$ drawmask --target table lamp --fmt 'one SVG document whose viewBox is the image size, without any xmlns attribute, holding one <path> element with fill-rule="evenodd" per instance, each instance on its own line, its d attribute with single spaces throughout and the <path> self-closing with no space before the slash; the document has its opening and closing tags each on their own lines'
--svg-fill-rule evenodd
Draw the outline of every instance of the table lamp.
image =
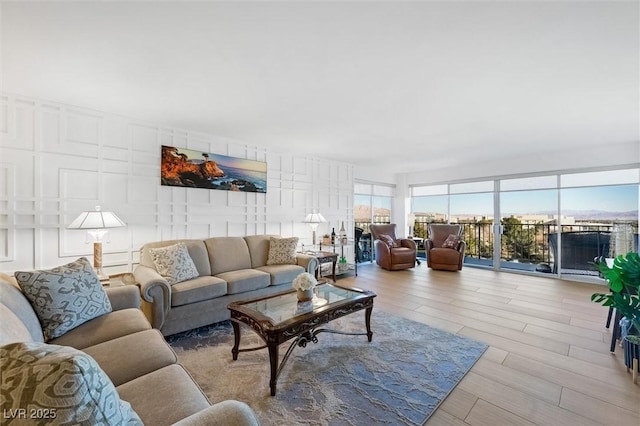
<svg viewBox="0 0 640 426">
<path fill-rule="evenodd" d="M 319 223 L 325 223 L 326 219 L 322 215 L 321 213 L 317 213 L 313 212 L 315 213 L 310 213 L 306 215 L 305 220 L 304 218 L 303 223 L 308 223 L 312 230 L 312 244 L 315 245 L 316 243 L 316 233 Z"/>
<path fill-rule="evenodd" d="M 102 280 L 107 278 L 102 269 L 102 242 L 103 238 L 108 232 L 108 228 L 124 227 L 126 224 L 112 212 L 102 211 L 100 206 L 96 206 L 94 211 L 86 211 L 81 213 L 66 229 L 86 229 L 88 234 L 93 238 L 94 244 L 94 267 L 98 276 Z"/>
</svg>

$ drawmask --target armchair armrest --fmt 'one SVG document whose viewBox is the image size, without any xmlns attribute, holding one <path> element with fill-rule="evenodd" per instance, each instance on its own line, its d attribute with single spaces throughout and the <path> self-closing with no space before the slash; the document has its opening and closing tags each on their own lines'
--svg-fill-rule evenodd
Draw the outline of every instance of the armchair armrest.
<svg viewBox="0 0 640 426">
<path fill-rule="evenodd" d="M 466 247 L 466 243 L 465 241 L 461 241 L 457 249 L 460 254 L 464 256 L 464 254 Z"/>
<path fill-rule="evenodd" d="M 145 311 L 153 328 L 161 329 L 168 314 L 171 304 L 171 287 L 168 283 L 155 269 L 141 265 L 138 265 L 134 271 L 135 280 L 140 284 L 140 291 L 143 301 L 147 302 Z"/>
<path fill-rule="evenodd" d="M 105 287 L 105 291 L 109 299 L 114 311 L 130 308 L 140 308 L 140 304 L 141 300 L 140 295 L 140 291 L 137 286 L 131 285 L 124 285 L 126 286 L 114 287 Z"/>
<path fill-rule="evenodd" d="M 434 248 L 434 244 L 433 240 L 429 239 L 425 240 L 425 251 L 428 251 Z"/>
<path fill-rule="evenodd" d="M 204 426 L 217 425 L 221 426 L 225 425 L 244 426 L 259 426 L 259 423 L 252 409 L 247 404 L 233 400 L 227 400 L 215 404 L 189 416 L 174 424 L 174 426 Z"/>
<path fill-rule="evenodd" d="M 417 250 L 417 247 L 415 241 L 411 239 L 407 239 L 401 238 L 402 239 L 397 239 L 397 241 L 400 245 L 402 247 L 406 247 L 415 250 Z"/>
<path fill-rule="evenodd" d="M 314 275 L 319 266 L 318 259 L 314 256 L 300 253 L 296 254 L 297 265 L 304 267 L 306 272 L 310 273 L 310 274 Z"/>
</svg>

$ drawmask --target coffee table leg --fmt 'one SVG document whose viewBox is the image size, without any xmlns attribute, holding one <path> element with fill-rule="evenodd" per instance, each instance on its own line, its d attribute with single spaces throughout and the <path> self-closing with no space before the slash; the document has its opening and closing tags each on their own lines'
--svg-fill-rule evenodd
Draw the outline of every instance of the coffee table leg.
<svg viewBox="0 0 640 426">
<path fill-rule="evenodd" d="M 234 345 L 232 349 L 232 356 L 233 360 L 237 360 L 238 357 L 241 333 L 239 324 L 235 321 L 231 321 L 232 323 L 233 328 L 234 332 Z"/>
<path fill-rule="evenodd" d="M 278 371 L 278 345 L 274 343 L 269 343 L 268 346 L 270 361 L 270 390 L 271 396 L 276 396 L 276 390 Z"/>
<path fill-rule="evenodd" d="M 369 342 L 371 342 L 373 333 L 372 334 L 370 322 L 373 307 L 370 307 L 365 309 L 365 318 L 367 333 L 367 337 Z"/>
</svg>

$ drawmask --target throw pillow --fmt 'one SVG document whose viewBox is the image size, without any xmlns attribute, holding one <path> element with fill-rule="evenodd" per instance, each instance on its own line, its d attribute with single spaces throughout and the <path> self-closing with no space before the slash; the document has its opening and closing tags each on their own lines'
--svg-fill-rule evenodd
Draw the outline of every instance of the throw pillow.
<svg viewBox="0 0 640 426">
<path fill-rule="evenodd" d="M 112 306 L 92 266 L 86 258 L 82 257 L 74 262 L 48 270 L 40 270 L 27 272 L 15 271 L 15 277 L 24 294 L 30 302 L 40 321 L 46 341 L 58 337 L 88 321 L 112 311 Z"/>
<path fill-rule="evenodd" d="M 447 238 L 442 244 L 442 248 L 448 248 L 457 250 L 462 240 L 463 239 L 459 236 L 452 234 L 450 234 Z"/>
<path fill-rule="evenodd" d="M 122 401 L 114 385 L 92 357 L 74 348 L 34 342 L 9 344 L 0 348 L 3 370 L 0 386 L 0 393 L 4 396 L 2 405 L 5 415 L 23 412 L 39 424 L 130 425 L 142 425 L 141 421 L 128 402 Z"/>
<path fill-rule="evenodd" d="M 186 245 L 182 242 L 165 247 L 149 249 L 150 255 L 159 274 L 166 279 L 169 284 L 173 285 L 191 279 L 199 277 L 199 273 L 193 261 L 188 252 Z"/>
<path fill-rule="evenodd" d="M 392 248 L 399 247 L 398 243 L 390 236 L 385 234 L 383 234 L 378 237 L 378 239 L 379 239 L 385 243 L 389 248 Z"/>
<path fill-rule="evenodd" d="M 282 238 L 278 238 L 270 237 L 270 247 L 267 261 L 267 265 L 290 264 L 297 264 L 296 254 L 296 250 L 298 243 L 298 237 Z"/>
</svg>

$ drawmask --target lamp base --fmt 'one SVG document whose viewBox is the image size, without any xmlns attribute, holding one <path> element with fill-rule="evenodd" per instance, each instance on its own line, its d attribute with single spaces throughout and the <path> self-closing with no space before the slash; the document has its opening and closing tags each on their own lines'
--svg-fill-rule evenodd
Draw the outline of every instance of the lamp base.
<svg viewBox="0 0 640 426">
<path fill-rule="evenodd" d="M 102 268 L 102 241 L 94 241 L 94 254 L 93 252 L 94 259 L 94 268 L 96 273 L 98 277 L 101 282 L 109 282 L 109 275 L 105 274 Z"/>
</svg>

